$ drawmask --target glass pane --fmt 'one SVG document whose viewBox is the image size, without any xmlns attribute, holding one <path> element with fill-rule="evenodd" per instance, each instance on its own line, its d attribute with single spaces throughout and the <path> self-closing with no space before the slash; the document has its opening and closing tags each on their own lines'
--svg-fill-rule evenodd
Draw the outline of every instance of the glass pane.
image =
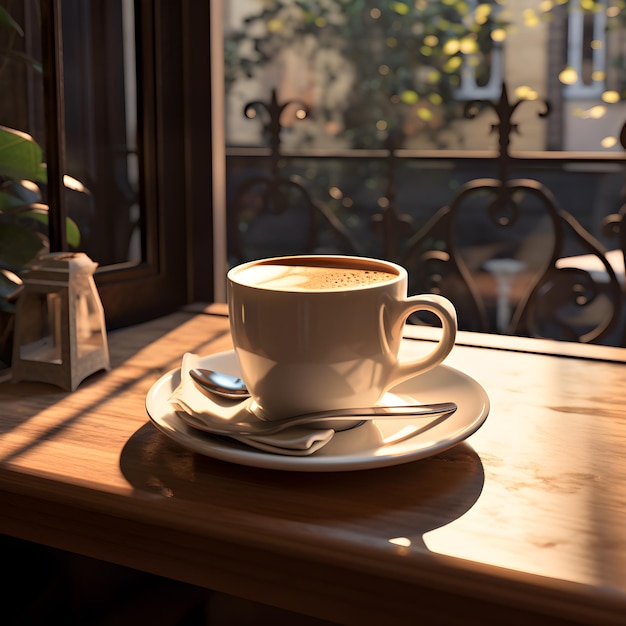
<svg viewBox="0 0 626 626">
<path fill-rule="evenodd" d="M 137 116 L 134 0 L 65 0 L 61 3 L 65 110 L 66 167 L 64 174 L 68 246 L 84 252 L 101 266 L 138 262 L 142 260 L 141 209 L 138 197 L 139 173 L 137 150 Z M 1 266 L 17 271 L 38 252 L 44 251 L 47 237 L 46 158 L 46 136 L 42 72 L 41 17 L 38 0 L 19 2 L 1 0 L 0 5 L 0 85 L 4 96 L 0 100 L 0 124 L 6 128 L 1 133 L 0 181 L 3 185 L 0 197 L 0 249 L 8 250 L 8 241 L 13 243 L 8 261 L 0 259 Z M 7 164 L 17 166 L 7 170 Z"/>
<path fill-rule="evenodd" d="M 41 40 L 35 2 L 15 2 L 1 1 L 0 6 L 0 127 L 0 312 L 12 310 L 11 298 L 19 281 L 15 274 L 44 248 L 47 233 L 46 208 L 44 203 L 46 172 L 42 164 L 43 156 L 41 146 L 45 145 L 45 131 L 43 121 L 43 84 L 41 74 Z"/>
<path fill-rule="evenodd" d="M 525 132 L 511 135 L 512 148 L 519 150 L 564 150 L 601 152 L 620 151 L 619 134 L 626 117 L 624 0 L 574 0 L 557 2 L 502 0 L 416 0 L 381 0 L 375 1 L 315 0 L 269 3 L 256 0 L 233 0 L 225 4 L 227 145 L 264 145 L 264 126 L 241 116 L 246 103 L 256 100 L 267 102 L 274 88 L 280 103 L 295 101 L 313 113 L 304 123 L 297 120 L 295 106 L 284 110 L 282 143 L 285 148 L 379 148 L 392 144 L 401 148 L 470 150 L 495 148 L 494 137 L 488 132 L 493 119 L 487 112 L 470 121 L 463 115 L 466 103 L 475 99 L 498 101 L 503 79 L 508 85 L 510 102 L 520 99 L 538 101 L 516 109 L 515 121 Z M 539 117 L 545 99 L 553 104 L 549 117 Z"/>
<path fill-rule="evenodd" d="M 23 309 L 25 317 L 23 324 L 24 332 L 21 337 L 20 356 L 22 360 L 40 361 L 50 363 L 62 363 L 62 341 L 61 337 L 62 319 L 62 294 L 53 292 L 46 293 L 42 292 L 25 293 Z"/>
<path fill-rule="evenodd" d="M 604 265 L 602 246 L 618 248 L 620 241 L 606 226 L 622 220 L 626 102 L 626 26 L 623 0 L 368 0 L 286 0 L 282 2 L 235 0 L 224 4 L 227 181 L 229 264 L 263 256 L 296 253 L 351 253 L 397 260 L 410 270 L 409 290 L 442 292 L 467 310 L 459 316 L 463 328 L 592 341 L 617 328 L 621 290 L 616 275 L 599 285 L 582 266 L 591 260 L 623 277 L 623 267 Z"/>
<path fill-rule="evenodd" d="M 101 265 L 135 262 L 142 260 L 140 229 L 141 213 L 138 197 L 139 173 L 137 150 L 137 122 L 135 29 L 133 0 L 95 1 L 63 0 L 63 30 L 66 124 L 67 173 L 86 188 L 86 193 L 69 189 L 66 195 L 69 215 L 77 222 L 81 236 L 80 248 Z"/>
</svg>

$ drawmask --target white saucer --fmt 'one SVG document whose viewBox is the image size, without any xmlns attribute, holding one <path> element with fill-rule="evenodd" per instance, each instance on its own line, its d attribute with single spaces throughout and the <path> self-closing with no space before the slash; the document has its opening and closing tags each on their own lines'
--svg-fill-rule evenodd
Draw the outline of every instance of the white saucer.
<svg viewBox="0 0 626 626">
<path fill-rule="evenodd" d="M 149 416 L 156 427 L 179 444 L 195 452 L 217 459 L 254 467 L 289 471 L 324 472 L 358 470 L 396 465 L 432 456 L 455 445 L 470 436 L 484 423 L 489 411 L 489 399 L 482 386 L 466 374 L 445 365 L 441 365 L 432 370 L 400 384 L 384 397 L 383 403 L 396 404 L 453 401 L 459 405 L 457 411 L 445 420 L 404 419 L 367 422 L 358 428 L 336 433 L 328 444 L 313 455 L 302 457 L 286 456 L 264 452 L 225 438 L 213 437 L 188 426 L 178 417 L 168 399 L 180 381 L 180 369 L 175 369 L 162 376 L 152 387 L 146 396 L 146 408 Z M 228 351 L 201 358 L 199 366 L 240 376 L 238 364 L 234 351 Z M 413 342 L 403 342 L 403 354 L 410 353 Z M 405 439 L 407 429 L 411 429 L 416 433 Z"/>
</svg>

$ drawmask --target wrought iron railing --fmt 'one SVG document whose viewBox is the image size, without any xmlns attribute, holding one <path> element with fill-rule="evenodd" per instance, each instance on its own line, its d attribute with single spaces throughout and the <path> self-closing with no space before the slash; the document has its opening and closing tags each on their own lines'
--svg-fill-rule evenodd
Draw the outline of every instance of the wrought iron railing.
<svg viewBox="0 0 626 626">
<path fill-rule="evenodd" d="M 489 167 L 497 174 L 491 178 L 471 176 L 435 210 L 416 219 L 415 212 L 402 210 L 412 203 L 405 197 L 399 202 L 398 177 L 407 164 L 434 162 L 452 158 L 450 153 L 436 152 L 414 154 L 390 143 L 384 150 L 357 153 L 349 151 L 324 155 L 311 151 L 290 152 L 287 158 L 281 149 L 282 115 L 291 106 L 302 118 L 309 113 L 299 102 L 279 103 L 274 92 L 269 103 L 253 102 L 244 107 L 246 117 L 264 116 L 264 129 L 270 150 L 228 150 L 229 161 L 255 159 L 254 172 L 230 181 L 229 208 L 229 254 L 233 262 L 272 253 L 335 251 L 356 254 L 377 254 L 404 264 L 409 271 L 411 292 L 434 291 L 452 298 L 459 312 L 461 328 L 586 342 L 623 343 L 623 288 L 606 255 L 606 246 L 570 212 L 560 207 L 558 198 L 545 184 L 531 177 L 513 178 L 513 172 L 533 164 L 555 162 L 545 154 L 514 158 L 509 151 L 512 133 L 519 131 L 512 116 L 525 100 L 510 101 L 504 84 L 498 102 L 476 101 L 467 104 L 464 115 L 471 119 L 480 111 L 491 110 L 498 120 L 491 128 L 498 134 L 498 151 L 481 159 L 481 167 Z M 380 193 L 375 210 L 364 211 L 359 228 L 350 228 L 337 208 L 311 191 L 311 183 L 296 170 L 302 160 L 376 162 Z M 626 228 L 621 228 L 626 212 L 626 204 L 596 227 L 625 252 Z M 510 232 L 497 244 L 481 241 L 478 246 L 467 245 L 464 226 L 471 212 L 479 229 L 495 236 Z M 260 248 L 251 243 L 255 224 L 265 221 L 266 240 L 282 228 L 286 235 L 283 243 Z M 576 265 L 568 259 L 577 254 L 597 261 L 605 271 L 599 275 Z M 456 153 L 454 163 L 477 164 L 476 154 L 465 159 Z M 544 101 L 537 114 L 548 116 L 550 107 Z M 614 153 L 611 159 L 621 165 L 624 156 Z M 262 159 L 266 172 L 259 173 L 257 160 Z M 576 174 L 570 173 L 571 184 L 576 184 Z M 622 131 L 622 146 L 626 144 L 626 132 Z"/>
</svg>

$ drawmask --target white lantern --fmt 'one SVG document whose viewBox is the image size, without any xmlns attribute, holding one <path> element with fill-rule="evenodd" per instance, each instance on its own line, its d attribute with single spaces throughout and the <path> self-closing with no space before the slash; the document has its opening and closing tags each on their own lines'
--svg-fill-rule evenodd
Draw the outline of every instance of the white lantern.
<svg viewBox="0 0 626 626">
<path fill-rule="evenodd" d="M 110 362 L 103 309 L 93 277 L 97 264 L 83 253 L 53 253 L 41 257 L 23 275 L 24 288 L 17 302 L 12 363 L 12 381 L 31 380 L 52 383 L 64 389 L 73 391 L 84 378 L 97 371 L 110 369 Z"/>
</svg>

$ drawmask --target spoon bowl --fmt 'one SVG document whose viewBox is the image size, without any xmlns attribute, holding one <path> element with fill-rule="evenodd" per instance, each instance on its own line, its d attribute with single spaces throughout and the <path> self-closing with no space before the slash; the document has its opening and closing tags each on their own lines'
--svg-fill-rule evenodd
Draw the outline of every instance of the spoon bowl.
<svg viewBox="0 0 626 626">
<path fill-rule="evenodd" d="M 245 383 L 241 378 L 224 373 L 206 369 L 198 368 L 190 369 L 190 374 L 196 383 L 216 395 L 229 399 L 241 400 L 249 397 L 249 393 Z"/>
</svg>

